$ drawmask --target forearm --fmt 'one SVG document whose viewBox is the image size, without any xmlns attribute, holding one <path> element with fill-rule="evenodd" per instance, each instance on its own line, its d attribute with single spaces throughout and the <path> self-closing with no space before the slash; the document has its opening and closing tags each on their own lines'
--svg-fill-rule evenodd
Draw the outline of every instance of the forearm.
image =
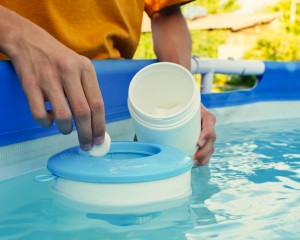
<svg viewBox="0 0 300 240">
<path fill-rule="evenodd" d="M 51 44 L 46 45 L 50 41 L 58 45 L 63 45 L 60 43 L 46 31 L 34 23 L 13 11 L 4 7 L 0 5 L 0 51 L 9 57 L 13 61 L 20 57 L 25 55 L 32 54 L 31 49 L 35 48 L 38 49 L 40 43 L 44 43 L 48 48 L 50 53 Z"/>
<path fill-rule="evenodd" d="M 163 10 L 159 12 L 153 14 L 151 19 L 152 27 L 152 31 L 154 46 L 154 50 L 157 57 L 160 61 L 167 61 L 177 63 L 185 67 L 190 71 L 191 59 L 191 39 L 189 30 L 186 22 L 184 17 L 181 12 L 179 5 L 178 5 Z"/>
<path fill-rule="evenodd" d="M 22 34 L 22 30 L 24 30 L 24 22 L 25 22 L 29 21 L 14 12 L 0 5 L 0 50 L 1 52 L 7 54 L 5 55 L 10 55 L 10 53 L 14 51 L 14 47 L 17 37 L 18 33 L 20 35 Z"/>
</svg>

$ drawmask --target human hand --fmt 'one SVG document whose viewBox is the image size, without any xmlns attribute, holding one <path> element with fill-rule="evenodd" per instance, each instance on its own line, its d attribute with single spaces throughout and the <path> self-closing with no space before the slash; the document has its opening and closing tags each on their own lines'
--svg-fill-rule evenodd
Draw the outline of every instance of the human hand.
<svg viewBox="0 0 300 240">
<path fill-rule="evenodd" d="M 93 144 L 101 144 L 104 139 L 105 132 L 104 105 L 94 68 L 90 60 L 85 57 L 78 54 L 62 44 L 44 30 L 21 16 L 11 14 L 7 17 L 13 15 L 13 19 L 7 21 L 9 32 L 1 48 L 6 55 L 11 59 L 25 93 L 33 116 L 40 125 L 44 127 L 51 126 L 55 118 L 59 131 L 63 134 L 69 134 L 72 130 L 72 115 L 77 129 L 80 146 L 82 150 L 90 150 Z M 46 100 L 50 102 L 52 110 L 47 111 L 45 107 Z"/>
<path fill-rule="evenodd" d="M 195 153 L 193 157 L 194 161 L 194 166 L 204 165 L 208 163 L 212 154 L 213 154 L 214 150 L 214 143 L 216 139 L 216 134 L 214 128 L 216 121 L 216 120 L 215 116 L 202 105 L 201 106 L 201 134 L 198 140 L 198 149 L 196 153 Z"/>
</svg>

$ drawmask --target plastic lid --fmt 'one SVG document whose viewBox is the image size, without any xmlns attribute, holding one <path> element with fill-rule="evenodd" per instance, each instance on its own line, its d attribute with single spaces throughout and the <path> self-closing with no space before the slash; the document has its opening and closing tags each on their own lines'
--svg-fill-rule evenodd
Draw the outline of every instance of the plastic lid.
<svg viewBox="0 0 300 240">
<path fill-rule="evenodd" d="M 104 156 L 100 157 L 87 156 L 79 153 L 80 149 L 79 147 L 70 148 L 52 156 L 48 161 L 48 170 L 55 175 L 66 179 L 85 182 L 104 183 L 117 183 L 144 182 L 168 178 L 179 175 L 191 169 L 193 165 L 192 159 L 184 152 L 178 149 L 167 146 L 149 143 L 133 142 L 113 142 L 108 153 Z"/>
</svg>

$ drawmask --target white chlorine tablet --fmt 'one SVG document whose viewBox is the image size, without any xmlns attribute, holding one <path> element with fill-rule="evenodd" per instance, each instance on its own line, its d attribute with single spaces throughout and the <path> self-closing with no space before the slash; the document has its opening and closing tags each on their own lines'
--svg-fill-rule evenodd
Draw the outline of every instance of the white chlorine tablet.
<svg viewBox="0 0 300 240">
<path fill-rule="evenodd" d="M 87 155 L 95 157 L 99 157 L 103 156 L 107 154 L 110 148 L 111 143 L 111 139 L 109 134 L 106 131 L 105 133 L 105 137 L 104 142 L 100 145 L 95 145 L 88 151 L 84 151 L 80 150 L 80 153 L 83 155 Z"/>
</svg>

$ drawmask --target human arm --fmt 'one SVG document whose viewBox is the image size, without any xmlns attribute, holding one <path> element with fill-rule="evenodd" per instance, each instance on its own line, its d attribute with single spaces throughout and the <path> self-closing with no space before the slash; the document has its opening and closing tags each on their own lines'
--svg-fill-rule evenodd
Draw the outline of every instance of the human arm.
<svg viewBox="0 0 300 240">
<path fill-rule="evenodd" d="M 155 53 L 160 62 L 165 62 L 163 61 L 173 62 L 181 65 L 190 70 L 191 62 L 191 39 L 188 27 L 180 9 L 180 5 L 173 5 L 175 6 L 168 7 L 158 12 L 155 12 L 151 17 L 151 24 L 154 48 Z"/>
<path fill-rule="evenodd" d="M 183 66 L 190 70 L 191 66 L 191 40 L 190 33 L 183 15 L 182 14 L 179 5 L 175 5 L 154 13 L 151 17 L 151 23 L 155 54 L 160 61 L 174 62 Z M 202 105 L 201 106 L 201 121 L 202 131 L 198 141 L 198 149 L 194 156 L 194 166 L 203 165 L 209 162 L 209 160 L 214 150 L 214 143 L 216 138 L 216 134 L 214 130 L 215 121 L 215 116 Z"/>
<path fill-rule="evenodd" d="M 89 59 L 78 54 L 65 46 L 43 29 L 32 22 L 12 11 L 4 7 L 0 6 L 0 51 L 9 57 L 15 69 L 27 99 L 33 116 L 39 124 L 45 127 L 52 125 L 54 118 L 61 133 L 66 134 L 72 132 L 72 118 L 73 116 L 77 129 L 80 146 L 84 150 L 89 150 L 93 144 L 101 144 L 104 139 L 105 128 L 104 115 L 104 106 L 95 71 L 93 66 Z M 49 101 L 52 109 L 50 112 L 45 109 L 45 101 Z"/>
</svg>

